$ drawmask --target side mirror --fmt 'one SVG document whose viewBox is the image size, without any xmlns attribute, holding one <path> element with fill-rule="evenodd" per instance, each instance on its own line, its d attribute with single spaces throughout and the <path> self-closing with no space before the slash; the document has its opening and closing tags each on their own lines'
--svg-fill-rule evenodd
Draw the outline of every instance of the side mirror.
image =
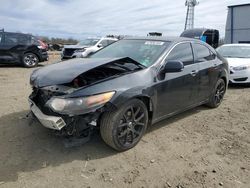
<svg viewBox="0 0 250 188">
<path fill-rule="evenodd" d="M 97 45 L 97 47 L 102 48 L 103 46 L 101 43 Z"/>
<path fill-rule="evenodd" d="M 170 61 L 166 61 L 165 65 L 162 70 L 161 72 L 164 73 L 168 73 L 181 72 L 184 68 L 184 66 L 182 62 L 181 61 L 169 60 Z"/>
</svg>

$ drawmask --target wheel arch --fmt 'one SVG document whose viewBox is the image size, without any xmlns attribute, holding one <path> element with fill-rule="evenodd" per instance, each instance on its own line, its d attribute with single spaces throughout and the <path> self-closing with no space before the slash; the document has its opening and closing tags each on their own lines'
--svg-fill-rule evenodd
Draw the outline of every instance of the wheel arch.
<svg viewBox="0 0 250 188">
<path fill-rule="evenodd" d="M 141 100 L 145 105 L 146 106 L 148 110 L 148 115 L 150 125 L 152 123 L 153 115 L 153 103 L 152 99 L 148 96 L 141 96 L 143 95 L 139 96 L 141 95 L 133 97 L 134 98 Z"/>
<path fill-rule="evenodd" d="M 224 80 L 223 81 L 225 82 L 226 86 L 228 82 L 226 77 L 224 76 L 219 77 Z"/>
<path fill-rule="evenodd" d="M 41 61 L 41 57 L 39 56 L 40 55 L 35 52 L 31 51 L 25 51 L 23 54 L 23 56 L 28 53 L 32 53 L 32 54 L 36 55 L 39 61 L 40 63 Z"/>
</svg>

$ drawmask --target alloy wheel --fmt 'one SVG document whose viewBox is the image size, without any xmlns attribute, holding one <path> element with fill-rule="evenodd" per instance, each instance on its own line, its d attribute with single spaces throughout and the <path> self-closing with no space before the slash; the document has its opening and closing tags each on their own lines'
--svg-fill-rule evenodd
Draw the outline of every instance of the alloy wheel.
<svg viewBox="0 0 250 188">
<path fill-rule="evenodd" d="M 222 101 L 223 97 L 225 93 L 226 87 L 225 89 L 225 84 L 226 83 L 222 82 L 217 86 L 216 90 L 214 98 L 215 96 L 215 102 L 216 104 L 220 104 Z"/>
<path fill-rule="evenodd" d="M 117 128 L 117 133 L 118 141 L 121 145 L 125 146 L 129 146 L 132 145 L 138 141 L 141 137 L 144 131 L 144 127 L 146 126 L 146 119 L 145 112 L 141 107 L 137 106 L 130 106 L 125 112 L 120 120 L 120 123 Z"/>
<path fill-rule="evenodd" d="M 36 56 L 32 54 L 29 54 L 25 56 L 23 60 L 26 65 L 29 66 L 35 66 L 38 60 Z"/>
</svg>

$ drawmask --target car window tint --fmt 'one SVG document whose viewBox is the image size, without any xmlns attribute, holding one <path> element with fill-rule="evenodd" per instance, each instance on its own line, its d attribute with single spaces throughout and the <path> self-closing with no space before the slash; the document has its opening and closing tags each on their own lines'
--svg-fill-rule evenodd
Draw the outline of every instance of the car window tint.
<svg viewBox="0 0 250 188">
<path fill-rule="evenodd" d="M 10 45 L 25 45 L 29 44 L 30 39 L 29 35 L 20 34 L 10 33 L 6 33 L 5 36 L 5 44 Z"/>
<path fill-rule="evenodd" d="M 207 47 L 201 44 L 193 44 L 195 52 L 196 52 L 197 60 L 197 62 L 203 62 L 213 60 L 215 57 Z"/>
<path fill-rule="evenodd" d="M 5 44 L 10 45 L 14 45 L 18 44 L 18 35 L 16 34 L 10 33 L 6 33 L 5 36 Z"/>
<path fill-rule="evenodd" d="M 40 45 L 39 41 L 38 40 L 38 39 L 33 36 L 31 38 L 31 44 L 36 45 Z"/>
<path fill-rule="evenodd" d="M 167 60 L 175 60 L 183 62 L 184 66 L 188 65 L 193 64 L 194 61 L 193 54 L 190 43 L 182 43 L 184 44 L 179 44 L 175 47 L 174 48 L 170 53 L 167 58 Z"/>
<path fill-rule="evenodd" d="M 3 38 L 3 34 L 1 32 L 0 34 L 0 43 L 2 43 Z"/>
<path fill-rule="evenodd" d="M 4 34 L 0 33 L 0 44 L 2 41 L 2 35 Z"/>
<path fill-rule="evenodd" d="M 28 35 L 19 35 L 18 40 L 18 44 L 23 45 L 28 45 L 30 42 L 30 36 Z"/>
</svg>

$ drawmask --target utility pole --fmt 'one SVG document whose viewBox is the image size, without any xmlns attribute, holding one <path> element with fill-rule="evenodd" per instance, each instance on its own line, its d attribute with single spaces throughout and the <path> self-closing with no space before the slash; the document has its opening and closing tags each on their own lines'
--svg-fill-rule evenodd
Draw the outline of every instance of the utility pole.
<svg viewBox="0 0 250 188">
<path fill-rule="evenodd" d="M 184 30 L 191 29 L 195 28 L 194 27 L 194 10 L 195 6 L 199 4 L 200 3 L 196 0 L 186 0 L 185 5 L 186 7 L 187 5 L 187 10 L 186 17 L 185 26 Z"/>
</svg>

